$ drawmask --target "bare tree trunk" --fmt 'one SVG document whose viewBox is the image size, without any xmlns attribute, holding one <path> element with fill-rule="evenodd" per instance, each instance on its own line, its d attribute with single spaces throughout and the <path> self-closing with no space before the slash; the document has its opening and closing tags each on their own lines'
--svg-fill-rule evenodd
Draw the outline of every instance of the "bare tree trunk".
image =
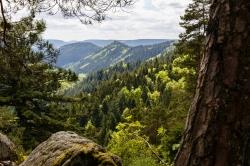
<svg viewBox="0 0 250 166">
<path fill-rule="evenodd" d="M 183 137 L 182 144 L 175 161 L 176 166 L 231 166 L 243 166 L 250 165 L 250 0 L 213 0 L 210 13 L 210 18 L 205 54 L 202 61 L 196 92 L 189 114 L 185 132 Z"/>
</svg>

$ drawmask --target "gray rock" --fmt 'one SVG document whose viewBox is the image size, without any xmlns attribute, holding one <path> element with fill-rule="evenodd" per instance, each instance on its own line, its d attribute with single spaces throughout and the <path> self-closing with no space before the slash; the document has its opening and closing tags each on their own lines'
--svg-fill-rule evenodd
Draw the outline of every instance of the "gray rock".
<svg viewBox="0 0 250 166">
<path fill-rule="evenodd" d="M 107 152 L 104 148 L 90 140 L 80 136 L 72 132 L 66 132 L 62 131 L 54 134 L 47 140 L 34 149 L 29 156 L 20 166 L 121 166 L 121 162 L 120 158 Z"/>
<path fill-rule="evenodd" d="M 0 161 L 0 166 L 17 166 L 15 162 L 11 161 Z"/>
<path fill-rule="evenodd" d="M 13 161 L 17 160 L 17 155 L 15 150 L 15 146 L 14 144 L 7 136 L 0 133 L 0 161 Z"/>
</svg>

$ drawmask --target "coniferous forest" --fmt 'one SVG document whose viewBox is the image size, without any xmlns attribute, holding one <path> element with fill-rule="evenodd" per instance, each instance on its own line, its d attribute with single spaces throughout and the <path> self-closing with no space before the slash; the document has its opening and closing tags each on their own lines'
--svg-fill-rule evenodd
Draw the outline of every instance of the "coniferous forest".
<svg viewBox="0 0 250 166">
<path fill-rule="evenodd" d="M 137 1 L 129 0 L 98 0 L 94 1 L 78 0 L 61 1 L 33 0 L 0 0 L 1 9 L 0 20 L 0 132 L 8 137 L 15 145 L 15 163 L 24 166 L 35 148 L 54 134 L 60 131 L 71 131 L 82 137 L 88 138 L 101 146 L 110 153 L 118 156 L 124 166 L 146 166 L 175 165 L 179 166 L 212 165 L 221 166 L 240 165 L 245 166 L 250 165 L 250 145 L 249 141 L 250 121 L 249 105 L 250 79 L 249 67 L 250 55 L 250 8 L 248 0 L 240 0 L 236 1 L 228 0 L 191 0 L 180 20 L 179 25 L 183 30 L 178 39 L 154 40 L 121 40 L 117 41 L 101 40 L 90 40 L 83 42 L 65 43 L 44 39 L 42 35 L 46 30 L 46 22 L 36 18 L 36 14 L 43 13 L 54 14 L 59 12 L 66 18 L 78 18 L 83 24 L 93 24 L 106 21 L 106 12 L 116 8 L 125 8 L 133 5 Z M 69 163 L 69 159 L 73 160 L 77 153 L 63 149 L 63 154 L 56 158 L 57 163 L 52 162 L 48 165 L 89 165 L 107 165 L 105 156 L 94 151 L 94 157 L 98 156 L 98 164 L 84 161 L 89 157 L 84 150 L 85 156 L 76 160 L 85 162 Z M 3 156 L 11 150 L 5 151 L 0 134 L 0 165 L 8 165 L 2 161 L 11 159 Z M 28 14 L 17 20 L 13 16 L 21 10 L 25 10 Z"/>
</svg>

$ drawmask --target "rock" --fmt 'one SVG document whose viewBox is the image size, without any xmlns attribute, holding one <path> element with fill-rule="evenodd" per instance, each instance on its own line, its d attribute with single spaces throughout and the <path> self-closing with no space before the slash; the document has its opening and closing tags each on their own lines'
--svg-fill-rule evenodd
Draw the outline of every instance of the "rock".
<svg viewBox="0 0 250 166">
<path fill-rule="evenodd" d="M 15 162 L 9 161 L 0 161 L 0 166 L 16 166 Z"/>
<path fill-rule="evenodd" d="M 4 162 L 13 161 L 17 160 L 17 155 L 15 150 L 15 146 L 14 144 L 7 136 L 0 133 L 0 162 L 4 163 L 2 162 L 6 161 Z"/>
<path fill-rule="evenodd" d="M 104 148 L 90 140 L 80 136 L 72 132 L 66 132 L 62 131 L 52 135 L 49 139 L 42 143 L 32 151 L 28 158 L 19 166 L 121 166 L 121 162 L 120 158 L 107 152 Z"/>
</svg>

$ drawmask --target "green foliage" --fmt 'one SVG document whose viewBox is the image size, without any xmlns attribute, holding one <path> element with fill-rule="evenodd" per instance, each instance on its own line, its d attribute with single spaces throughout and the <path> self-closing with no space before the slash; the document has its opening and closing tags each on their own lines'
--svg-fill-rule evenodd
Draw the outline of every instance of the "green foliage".
<svg viewBox="0 0 250 166">
<path fill-rule="evenodd" d="M 80 112 L 79 119 L 84 119 L 80 122 L 80 126 L 93 128 L 96 132 L 91 133 L 90 130 L 85 130 L 85 134 L 97 140 L 101 145 L 107 145 L 114 152 L 122 156 L 128 165 L 138 164 L 147 162 L 154 166 L 150 161 L 159 166 L 160 160 L 152 154 L 154 160 L 146 161 L 144 157 L 134 157 L 138 153 L 142 153 L 140 147 L 144 147 L 143 151 L 152 153 L 148 144 L 153 147 L 154 151 L 162 158 L 162 162 L 171 164 L 177 151 L 183 129 L 185 124 L 185 120 L 192 97 L 192 90 L 194 85 L 191 83 L 196 74 L 194 67 L 191 63 L 193 59 L 188 55 L 180 56 L 171 60 L 168 56 L 172 56 L 170 51 L 163 56 L 152 60 L 142 64 L 130 71 L 126 70 L 110 70 L 102 71 L 110 78 L 99 79 L 97 74 L 96 79 L 98 83 L 92 91 L 82 91 L 81 96 L 86 98 L 81 103 L 81 108 L 77 103 L 75 109 Z M 91 80 L 87 77 L 82 86 L 86 86 L 90 80 L 90 84 L 95 78 L 93 74 Z M 164 130 L 163 134 L 159 134 L 160 127 Z M 120 69 L 131 64 L 125 65 L 122 62 Z M 75 88 L 79 88 L 76 92 L 81 90 L 79 83 Z"/>
<path fill-rule="evenodd" d="M 13 109 L 6 107 L 0 107 L 0 130 L 3 131 L 7 132 L 11 130 L 12 128 L 16 126 L 17 122 L 16 124 L 17 118 L 13 110 Z"/>
<path fill-rule="evenodd" d="M 84 131 L 86 136 L 91 138 L 95 138 L 97 133 L 97 129 L 93 124 L 90 119 L 85 126 L 84 129 Z"/>
<path fill-rule="evenodd" d="M 179 88 L 183 89 L 184 88 L 191 94 L 194 92 L 196 84 L 196 79 L 197 73 L 195 67 L 195 60 L 192 56 L 188 55 L 182 55 L 174 59 L 172 66 L 172 73 L 175 75 L 177 82 L 175 82 L 176 86 L 175 89 Z M 174 84 L 172 84 L 173 86 L 171 87 L 174 87 Z"/>
<path fill-rule="evenodd" d="M 194 55 L 198 60 L 199 58 L 200 60 L 203 49 L 204 41 L 206 33 L 206 29 L 208 24 L 209 14 L 209 10 L 211 2 L 211 0 L 192 0 L 192 1 L 189 5 L 185 11 L 185 13 L 181 18 L 180 26 L 184 28 L 185 32 L 180 34 L 180 39 L 176 49 L 177 53 Z"/>
<path fill-rule="evenodd" d="M 182 123 L 178 122 L 180 123 L 175 123 L 173 127 L 167 130 L 162 127 L 161 126 L 158 130 L 158 136 L 160 139 L 160 143 L 158 147 L 158 151 L 162 154 L 163 158 L 167 160 L 165 161 L 170 163 L 173 161 L 178 150 L 180 145 L 180 140 L 182 136 L 183 128 L 184 127 Z"/>
<path fill-rule="evenodd" d="M 25 128 L 18 126 L 18 117 L 17 117 L 13 108 L 14 107 L 0 107 L 0 132 L 5 133 L 7 133 L 9 138 L 14 142 L 16 146 L 16 150 L 18 157 L 18 161 L 22 162 L 24 158 L 23 157 L 25 154 L 25 152 L 22 146 L 22 134 Z"/>
<path fill-rule="evenodd" d="M 21 141 L 26 149 L 30 149 L 46 138 L 53 132 L 60 130 L 73 130 L 99 142 L 101 145 L 107 145 L 110 150 L 123 158 L 125 165 L 159 165 L 163 163 L 171 163 L 177 150 L 183 128 L 185 123 L 185 119 L 192 95 L 190 91 L 192 84 L 188 82 L 195 74 L 194 69 L 192 65 L 186 65 L 192 60 L 189 55 L 184 55 L 171 60 L 169 59 L 170 53 L 163 56 L 139 65 L 134 69 L 127 69 L 131 64 L 124 65 L 124 62 L 114 68 L 118 69 L 114 71 L 109 69 L 90 76 L 93 79 L 85 78 L 85 86 L 94 80 L 98 80 L 91 91 L 83 91 L 79 84 L 76 85 L 76 91 L 81 92 L 77 97 L 83 99 L 72 103 L 63 103 L 59 95 L 58 100 L 54 100 L 60 85 L 54 91 L 51 100 L 46 100 L 49 95 L 45 95 L 46 99 L 35 98 L 37 104 L 33 107 L 23 104 L 21 114 L 27 120 L 21 133 Z M 54 80 L 64 84 L 64 80 Z M 52 68 L 48 71 L 58 71 Z M 14 112 L 16 112 L 16 107 L 14 106 Z M 110 77 L 103 78 L 105 75 Z M 30 103 L 32 105 L 33 98 Z"/>
<path fill-rule="evenodd" d="M 116 154 L 122 158 L 123 164 L 123 165 L 128 166 L 154 166 L 159 165 L 156 158 L 155 160 L 154 155 L 152 151 L 156 149 L 151 149 L 149 148 L 147 143 L 148 139 L 145 135 L 142 134 L 142 129 L 144 128 L 139 121 L 131 122 L 132 117 L 131 116 L 127 116 L 129 117 L 126 117 L 126 121 L 127 122 L 119 123 L 116 128 L 118 130 L 111 135 L 111 139 L 108 145 L 108 149 L 115 154 Z"/>
<path fill-rule="evenodd" d="M 179 41 L 176 45 L 175 53 L 178 55 L 189 55 L 193 59 L 192 63 L 198 73 L 199 69 L 200 61 L 202 57 L 204 51 L 205 39 L 207 28 L 209 17 L 209 9 L 211 4 L 211 0 L 192 0 L 192 2 L 190 3 L 185 11 L 185 13 L 181 18 L 180 26 L 184 28 L 185 29 L 184 33 L 182 33 L 178 36 L 180 37 Z M 196 81 L 192 83 L 196 84 Z"/>
<path fill-rule="evenodd" d="M 74 81 L 78 78 L 74 73 L 62 69 L 58 69 L 54 67 L 57 55 L 57 51 L 47 42 L 41 39 L 41 35 L 45 29 L 45 23 L 42 21 L 37 21 L 33 19 L 33 16 L 29 16 L 21 19 L 20 21 L 14 22 L 9 21 L 10 26 L 5 36 L 5 44 L 0 44 L 0 71 L 1 69 L 0 78 L 0 107 L 4 108 L 7 107 L 11 108 L 11 113 L 18 118 L 13 125 L 17 123 L 20 128 L 23 128 L 23 135 L 18 138 L 22 139 L 24 147 L 27 150 L 33 147 L 41 141 L 45 139 L 53 132 L 65 128 L 62 119 L 56 118 L 53 114 L 58 111 L 51 107 L 51 103 L 66 101 L 70 101 L 70 100 L 56 94 L 58 90 L 61 86 L 61 82 L 65 80 L 68 81 Z M 13 131 L 10 130 L 5 132 L 8 133 Z"/>
<path fill-rule="evenodd" d="M 209 1 L 194 0 L 182 18 L 184 22 L 180 24 L 187 30 L 181 36 L 181 40 L 177 45 L 175 52 L 169 50 L 160 56 L 142 63 L 134 61 L 149 58 L 165 49 L 165 44 L 153 49 L 146 47 L 139 47 L 131 48 L 116 41 L 99 52 L 89 57 L 91 62 L 102 59 L 96 69 L 110 66 L 105 63 L 115 57 L 126 58 L 126 60 L 111 67 L 94 72 L 76 84 L 70 84 L 78 78 L 73 72 L 54 67 L 58 52 L 48 43 L 40 38 L 45 29 L 45 24 L 41 21 L 36 21 L 31 17 L 24 18 L 19 22 L 12 23 L 5 37 L 7 45 L 0 45 L 0 112 L 0 129 L 6 133 L 18 144 L 22 144 L 27 152 L 54 132 L 61 130 L 73 130 L 102 144 L 107 146 L 110 151 L 122 157 L 125 166 L 137 166 L 171 165 L 178 149 L 188 110 L 195 87 L 198 60 L 201 52 L 207 21 L 207 9 Z M 92 70 L 94 66 L 88 67 L 82 69 Z M 71 89 L 65 90 L 65 87 L 74 85 Z M 202 19 L 200 19 L 200 11 L 204 14 Z M 107 54 L 112 52 L 111 59 Z M 19 154 L 23 153 L 22 146 Z M 58 95 L 65 91 L 65 95 Z M 77 95 L 72 98 L 72 94 Z"/>
</svg>

